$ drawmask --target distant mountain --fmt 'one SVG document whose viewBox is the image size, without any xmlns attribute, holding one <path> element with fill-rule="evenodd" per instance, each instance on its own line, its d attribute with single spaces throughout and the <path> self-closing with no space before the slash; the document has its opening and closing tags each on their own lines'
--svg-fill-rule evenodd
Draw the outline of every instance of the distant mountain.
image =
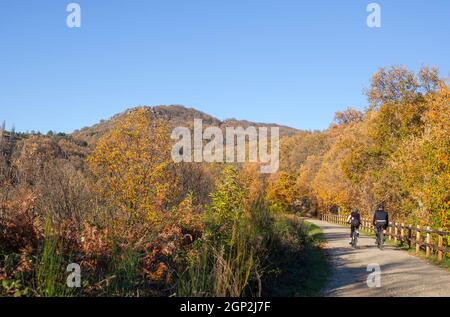
<svg viewBox="0 0 450 317">
<path fill-rule="evenodd" d="M 166 121 L 170 129 L 180 126 L 189 127 L 193 126 L 194 119 L 203 119 L 203 126 L 216 126 L 222 129 L 229 127 L 235 127 L 240 126 L 245 128 L 249 126 L 262 127 L 279 127 L 280 131 L 280 136 L 291 136 L 300 132 L 300 130 L 285 126 L 274 124 L 252 122 L 244 120 L 230 119 L 222 121 L 214 117 L 195 109 L 177 105 L 172 105 L 168 106 L 159 106 L 151 107 L 147 106 L 143 107 L 147 110 L 150 116 Z M 121 120 L 137 108 L 132 108 L 114 116 L 108 120 L 103 120 L 93 126 L 74 131 L 72 134 L 73 138 L 81 139 L 88 142 L 90 145 L 94 143 L 107 132 L 110 131 L 116 122 Z"/>
</svg>

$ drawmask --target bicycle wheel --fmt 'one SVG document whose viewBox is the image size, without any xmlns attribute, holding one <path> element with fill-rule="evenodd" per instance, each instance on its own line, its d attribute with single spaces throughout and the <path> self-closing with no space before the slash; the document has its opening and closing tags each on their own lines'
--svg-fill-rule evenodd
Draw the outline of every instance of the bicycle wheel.
<svg viewBox="0 0 450 317">
<path fill-rule="evenodd" d="M 355 232 L 353 234 L 353 247 L 356 248 L 357 248 L 358 237 L 357 236 L 356 229 Z"/>
</svg>

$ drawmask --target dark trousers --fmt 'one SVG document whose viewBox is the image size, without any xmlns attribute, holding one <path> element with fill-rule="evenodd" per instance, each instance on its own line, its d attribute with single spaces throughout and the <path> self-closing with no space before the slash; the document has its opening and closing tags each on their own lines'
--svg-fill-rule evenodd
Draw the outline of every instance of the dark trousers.
<svg viewBox="0 0 450 317">
<path fill-rule="evenodd" d="M 360 228 L 359 224 L 358 226 L 351 225 L 351 230 L 350 237 L 351 239 L 355 230 L 359 230 L 359 226 Z"/>
<path fill-rule="evenodd" d="M 386 224 L 375 224 L 375 226 L 376 232 L 375 232 L 378 239 L 378 235 L 380 231 L 383 231 L 387 229 L 388 228 L 384 225 Z"/>
</svg>

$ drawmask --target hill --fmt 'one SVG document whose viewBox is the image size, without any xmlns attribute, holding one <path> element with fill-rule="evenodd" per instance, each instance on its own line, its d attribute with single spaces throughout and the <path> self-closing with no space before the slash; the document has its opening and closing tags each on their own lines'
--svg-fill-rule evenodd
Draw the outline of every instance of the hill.
<svg viewBox="0 0 450 317">
<path fill-rule="evenodd" d="M 227 127 L 235 127 L 240 126 L 245 128 L 249 126 L 264 127 L 279 127 L 281 136 L 291 136 L 301 131 L 290 127 L 274 124 L 252 122 L 244 120 L 230 119 L 224 120 L 222 121 L 212 116 L 192 108 L 188 108 L 180 105 L 171 105 L 169 106 L 157 106 L 153 107 L 145 106 L 144 107 L 148 112 L 150 116 L 166 121 L 170 129 L 180 126 L 192 127 L 194 119 L 202 119 L 204 126 L 217 126 L 223 129 Z M 107 120 L 102 120 L 93 126 L 74 131 L 72 137 L 86 141 L 90 144 L 94 144 L 98 139 L 112 128 L 116 122 L 121 120 L 138 108 L 132 108 L 120 113 Z"/>
</svg>

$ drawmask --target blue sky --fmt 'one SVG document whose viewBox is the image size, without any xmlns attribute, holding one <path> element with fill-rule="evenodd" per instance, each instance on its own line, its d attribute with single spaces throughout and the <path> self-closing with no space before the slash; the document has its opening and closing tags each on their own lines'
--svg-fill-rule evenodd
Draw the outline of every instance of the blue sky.
<svg viewBox="0 0 450 317">
<path fill-rule="evenodd" d="M 404 65 L 416 71 L 422 64 L 439 66 L 442 75 L 448 75 L 450 70 L 450 0 L 409 1 L 403 0 L 378 1 L 382 10 L 382 28 L 368 29 L 366 5 L 374 1 L 352 0 L 339 1 L 261 0 L 80 0 L 82 25 L 79 30 L 66 27 L 66 5 L 72 1 L 50 0 L 33 1 L 1 0 L 0 5 L 0 120 L 6 120 L 9 127 L 13 124 L 19 131 L 34 130 L 44 132 L 51 130 L 67 132 L 96 123 L 130 107 L 141 105 L 180 104 L 198 109 L 221 119 L 234 118 L 265 122 L 274 122 L 302 129 L 324 129 L 330 124 L 335 112 L 350 106 L 362 109 L 367 105 L 361 90 L 368 85 L 371 74 L 381 66 Z"/>
</svg>

